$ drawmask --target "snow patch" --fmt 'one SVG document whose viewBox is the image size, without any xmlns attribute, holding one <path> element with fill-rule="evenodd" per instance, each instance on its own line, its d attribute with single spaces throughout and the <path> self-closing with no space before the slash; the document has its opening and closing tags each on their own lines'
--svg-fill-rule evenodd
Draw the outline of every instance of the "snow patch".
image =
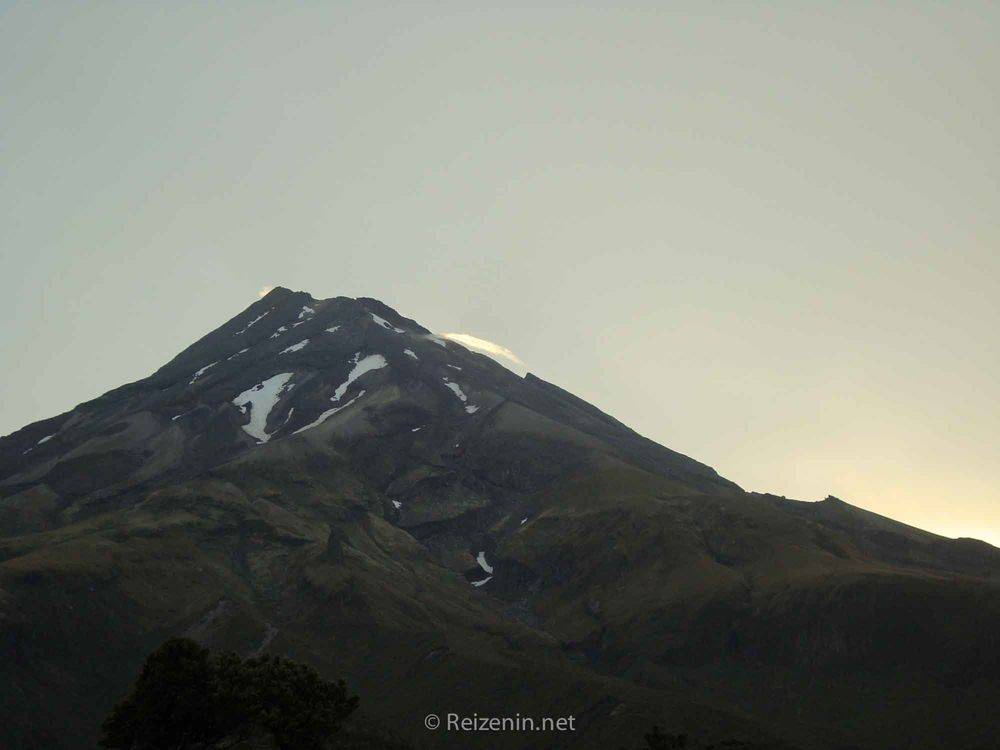
<svg viewBox="0 0 1000 750">
<path fill-rule="evenodd" d="M 378 354 L 371 355 L 361 358 L 361 353 L 357 352 L 351 361 L 354 365 L 345 382 L 338 386 L 331 400 L 333 402 L 339 402 L 353 382 L 369 371 L 386 367 L 388 363 L 382 355 Z M 307 425 L 295 431 L 294 434 L 307 430 L 320 424 L 336 413 L 346 408 L 365 395 L 366 391 L 362 390 L 357 396 L 345 404 L 325 411 L 315 420 Z"/>
<path fill-rule="evenodd" d="M 467 397 L 461 388 L 457 383 L 450 381 L 446 376 L 441 379 L 443 379 L 445 386 L 452 390 L 462 403 L 467 403 Z M 478 405 L 468 404 L 465 407 L 465 411 L 469 414 L 476 413 L 480 408 Z"/>
<path fill-rule="evenodd" d="M 54 434 L 43 437 L 39 440 L 35 445 L 22 452 L 22 455 L 26 455 L 32 451 L 36 447 L 45 443 L 51 439 L 56 435 Z"/>
<path fill-rule="evenodd" d="M 526 517 L 521 520 L 520 525 L 524 525 L 528 520 L 528 517 Z"/>
<path fill-rule="evenodd" d="M 487 575 L 487 577 L 481 580 L 472 582 L 471 586 L 480 587 L 484 585 L 492 579 L 494 570 L 492 566 L 487 562 L 484 551 L 480 551 L 476 559 L 476 560 L 480 567 Z"/>
<path fill-rule="evenodd" d="M 392 500 L 392 503 L 394 507 L 398 510 L 402 507 L 402 503 L 401 502 L 396 500 Z"/>
<path fill-rule="evenodd" d="M 291 372 L 274 375 L 235 397 L 232 403 L 240 408 L 244 415 L 250 409 L 250 423 L 242 426 L 243 430 L 262 443 L 266 443 L 270 437 L 266 430 L 267 418 L 283 394 L 294 386 L 288 382 L 294 376 Z"/>
<path fill-rule="evenodd" d="M 312 308 L 307 306 L 303 306 L 298 316 L 298 319 L 302 319 L 306 316 L 311 316 L 315 315 L 315 310 Z"/>
<path fill-rule="evenodd" d="M 379 316 L 373 313 L 369 313 L 375 323 L 388 330 L 391 330 L 395 332 L 400 334 L 405 333 L 405 329 L 398 328 L 392 325 L 387 321 Z"/>
<path fill-rule="evenodd" d="M 373 354 L 362 358 L 359 351 L 351 361 L 356 364 L 349 374 L 347 380 L 339 386 L 337 388 L 334 395 L 331 400 L 337 402 L 344 395 L 351 384 L 361 376 L 370 371 L 386 367 L 388 363 L 382 354 Z"/>
<path fill-rule="evenodd" d="M 491 575 L 494 571 L 493 567 L 489 565 L 486 559 L 484 551 L 480 551 L 476 559 L 477 562 L 484 572 Z"/>
<path fill-rule="evenodd" d="M 279 337 L 280 335 L 288 330 L 287 326 L 280 326 L 269 338 L 273 339 Z"/>
<path fill-rule="evenodd" d="M 445 386 L 452 390 L 459 399 L 463 402 L 467 402 L 467 397 L 462 390 L 458 383 L 449 381 L 445 376 L 444 380 Z"/>
<path fill-rule="evenodd" d="M 461 367 L 449 364 L 446 365 L 446 366 L 453 369 L 460 371 L 463 369 Z"/>
<path fill-rule="evenodd" d="M 374 354 L 361 358 L 361 353 L 357 352 L 351 361 L 354 365 L 345 382 L 338 386 L 330 400 L 338 403 L 353 382 L 370 371 L 386 367 L 388 363 L 382 355 Z M 356 397 L 344 404 L 325 411 L 312 422 L 305 426 L 295 430 L 294 434 L 307 430 L 320 424 L 336 413 L 346 408 L 365 395 L 366 391 L 362 390 Z"/>
<path fill-rule="evenodd" d="M 297 434 L 319 425 L 338 412 L 350 406 L 365 395 L 366 391 L 362 390 L 357 396 L 346 403 L 342 405 L 325 411 L 321 414 L 312 422 L 294 431 L 293 434 Z"/>
<path fill-rule="evenodd" d="M 419 357 L 412 350 L 408 349 L 404 349 L 404 354 L 416 360 L 419 360 Z"/>
<path fill-rule="evenodd" d="M 191 380 L 190 379 L 189 385 L 194 384 L 197 379 L 205 372 L 219 363 L 217 361 L 203 367 L 194 373 Z"/>
<path fill-rule="evenodd" d="M 272 311 L 268 310 L 253 320 L 243 329 L 234 334 L 236 336 L 240 335 L 244 333 L 257 322 L 267 315 Z"/>
<path fill-rule="evenodd" d="M 290 346 L 280 352 L 279 355 L 287 353 L 300 351 L 302 349 L 309 343 L 310 339 L 304 339 L 304 340 L 296 344 Z"/>
<path fill-rule="evenodd" d="M 422 429 L 422 425 L 418 427 L 414 428 L 410 431 L 416 433 L 417 432 Z"/>
<path fill-rule="evenodd" d="M 326 329 L 326 332 L 331 333 L 331 334 L 336 332 L 342 326 L 338 325 L 337 325 L 330 328 Z"/>
<path fill-rule="evenodd" d="M 245 348 L 227 358 L 227 361 L 231 360 L 240 355 L 250 350 L 248 349 L 250 348 Z"/>
</svg>

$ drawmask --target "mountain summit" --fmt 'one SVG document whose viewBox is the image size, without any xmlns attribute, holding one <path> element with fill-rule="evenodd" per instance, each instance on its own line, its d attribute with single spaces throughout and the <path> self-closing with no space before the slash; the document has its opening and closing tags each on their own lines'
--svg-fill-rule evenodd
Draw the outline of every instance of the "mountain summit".
<svg viewBox="0 0 1000 750">
<path fill-rule="evenodd" d="M 368 298 L 319 299 L 278 287 L 148 376 L 0 439 L 0 741 L 2 747 L 91 747 L 100 719 L 133 678 L 144 654 L 167 637 L 183 633 L 218 648 L 288 654 L 348 680 L 370 714 L 431 747 L 595 747 L 638 737 L 655 722 L 712 741 L 731 739 L 800 748 L 977 746 L 1000 734 L 994 703 L 1000 696 L 1000 551 L 980 542 L 942 539 L 831 498 L 816 504 L 745 492 L 704 464 L 646 439 L 583 400 L 530 374 L 522 377 Z M 421 725 L 426 713 L 578 717 L 574 739 L 430 732 Z"/>
<path fill-rule="evenodd" d="M 532 375 L 522 379 L 489 358 L 436 335 L 375 299 L 319 299 L 278 286 L 237 316 L 187 348 L 149 378 L 116 389 L 61 416 L 26 427 L 0 442 L 0 477 L 10 484 L 30 485 L 59 468 L 53 480 L 73 497 L 72 507 L 59 507 L 59 516 L 86 514 L 95 510 L 93 493 L 101 488 L 99 503 L 107 504 L 124 492 L 158 477 L 191 475 L 271 442 L 295 437 L 311 446 L 322 444 L 334 433 L 358 436 L 378 425 L 395 431 L 424 454 L 456 454 L 456 444 L 499 420 L 524 418 L 524 411 L 608 443 L 617 452 L 652 471 L 701 485 L 735 488 L 706 466 L 643 439 L 600 411 Z M 77 476 L 75 465 L 88 477 Z M 393 453 L 404 446 L 394 442 Z"/>
</svg>

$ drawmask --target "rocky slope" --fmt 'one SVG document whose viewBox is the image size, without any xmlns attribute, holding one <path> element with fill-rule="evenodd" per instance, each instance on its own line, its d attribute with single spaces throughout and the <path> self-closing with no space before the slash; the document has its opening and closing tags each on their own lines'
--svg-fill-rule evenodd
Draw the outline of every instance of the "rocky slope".
<svg viewBox="0 0 1000 750">
<path fill-rule="evenodd" d="M 710 740 L 734 737 L 803 748 L 980 746 L 1000 735 L 1000 722 L 991 708 L 1000 695 L 1000 551 L 974 540 L 947 540 L 860 510 L 833 498 L 812 504 L 744 492 L 703 464 L 643 438 L 593 406 L 533 376 L 519 377 L 488 358 L 444 340 L 374 299 L 314 298 L 279 288 L 191 346 L 152 375 L 0 440 L 0 747 L 91 747 L 100 719 L 126 687 L 145 653 L 169 635 L 186 633 L 220 648 L 279 651 L 347 678 L 370 714 L 427 747 L 592 747 L 637 740 L 654 722 Z M 424 714 L 452 712 L 483 715 L 578 716 L 576 733 L 476 736 L 423 729 Z"/>
</svg>

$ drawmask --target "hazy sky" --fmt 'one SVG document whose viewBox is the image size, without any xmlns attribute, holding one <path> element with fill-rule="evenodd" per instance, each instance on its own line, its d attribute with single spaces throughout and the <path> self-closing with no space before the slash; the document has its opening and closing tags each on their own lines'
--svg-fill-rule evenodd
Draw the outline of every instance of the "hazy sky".
<svg viewBox="0 0 1000 750">
<path fill-rule="evenodd" d="M 375 296 L 434 330 L 469 333 L 509 347 L 537 374 L 580 395 L 661 443 L 705 461 L 746 488 L 814 500 L 829 494 L 930 530 L 1000 542 L 1000 333 L 1000 7 L 997 3 L 775 2 L 545 3 L 224 3 L 0 2 L 0 434 L 149 374 L 185 346 L 253 302 L 261 286 L 279 284 L 320 296 Z"/>
</svg>

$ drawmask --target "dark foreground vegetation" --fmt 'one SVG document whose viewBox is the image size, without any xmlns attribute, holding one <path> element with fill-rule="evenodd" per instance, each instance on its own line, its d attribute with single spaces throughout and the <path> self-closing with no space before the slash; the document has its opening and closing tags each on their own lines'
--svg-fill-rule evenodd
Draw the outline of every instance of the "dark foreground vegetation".
<svg viewBox="0 0 1000 750">
<path fill-rule="evenodd" d="M 148 656 L 131 691 L 102 723 L 101 747 L 125 750 L 259 750 L 412 750 L 412 746 L 377 726 L 356 719 L 359 697 L 350 695 L 344 682 L 326 680 L 313 668 L 280 656 L 266 655 L 244 658 L 232 652 L 216 654 L 189 638 L 172 638 Z M 733 739 L 705 746 L 683 734 L 665 733 L 656 725 L 645 736 L 641 750 L 778 750 Z"/>
<path fill-rule="evenodd" d="M 701 744 L 692 740 L 685 734 L 674 734 L 664 733 L 659 726 L 655 726 L 648 734 L 644 735 L 645 743 L 641 750 L 790 750 L 789 748 L 756 744 L 739 740 L 726 740 L 713 744 Z"/>
<path fill-rule="evenodd" d="M 175 638 L 167 641 L 147 658 L 131 693 L 115 707 L 102 726 L 101 747 L 134 750 L 193 750 L 197 748 L 279 748 L 283 750 L 320 750 L 324 748 L 375 748 L 391 750 L 408 746 L 359 724 L 343 732 L 345 721 L 357 710 L 359 698 L 349 694 L 343 681 L 334 682 L 323 679 L 313 668 L 279 656 L 265 655 L 244 659 L 234 653 L 214 654 L 191 639 Z"/>
</svg>

